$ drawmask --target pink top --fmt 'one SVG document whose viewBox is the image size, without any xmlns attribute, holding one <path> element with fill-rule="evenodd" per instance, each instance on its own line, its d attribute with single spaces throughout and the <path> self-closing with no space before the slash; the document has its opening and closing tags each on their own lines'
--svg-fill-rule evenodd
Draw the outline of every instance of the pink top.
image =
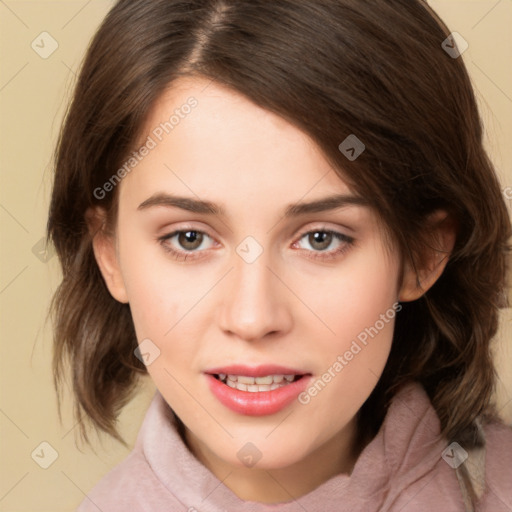
<svg viewBox="0 0 512 512">
<path fill-rule="evenodd" d="M 418 383 L 410 383 L 395 395 L 379 432 L 361 453 L 350 476 L 345 474 L 336 475 L 309 493 L 293 501 L 271 505 L 242 500 L 220 481 L 190 452 L 177 431 L 174 414 L 159 392 L 155 393 L 137 438 L 135 447 L 128 457 L 109 472 L 90 492 L 76 512 L 232 512 L 317 512 L 452 512 L 465 510 L 462 494 L 455 471 L 449 463 L 454 460 L 452 450 L 442 457 L 448 443 L 439 437 L 440 426 L 438 418 L 423 388 Z M 485 488 L 477 512 L 512 512 L 512 429 L 502 423 L 491 423 L 484 426 L 486 441 L 485 466 Z"/>
</svg>

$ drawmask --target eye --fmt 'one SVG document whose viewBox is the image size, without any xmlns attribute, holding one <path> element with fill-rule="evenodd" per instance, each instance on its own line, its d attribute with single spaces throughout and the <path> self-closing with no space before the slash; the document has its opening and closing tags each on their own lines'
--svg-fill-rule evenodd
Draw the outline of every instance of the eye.
<svg viewBox="0 0 512 512">
<path fill-rule="evenodd" d="M 202 257 L 195 254 L 196 253 L 204 251 L 199 251 L 199 248 L 206 249 L 203 244 L 207 238 L 211 238 L 207 233 L 193 229 L 184 229 L 178 230 L 158 238 L 158 240 L 166 252 L 170 253 L 175 259 L 180 260 Z M 172 243 L 175 238 L 175 244 Z"/>
<path fill-rule="evenodd" d="M 347 251 L 354 243 L 354 238 L 348 236 L 342 233 L 336 231 L 320 228 L 322 229 L 317 229 L 311 230 L 301 235 L 298 242 L 295 242 L 294 246 L 297 246 L 304 238 L 313 249 L 312 250 L 304 249 L 306 252 L 308 257 L 312 259 L 331 260 Z M 328 250 L 327 249 L 333 245 L 334 241 L 335 248 Z"/>
<path fill-rule="evenodd" d="M 293 247 L 297 247 L 305 253 L 306 257 L 325 261 L 332 260 L 346 252 L 354 243 L 354 239 L 342 233 L 327 229 L 321 228 L 308 231 L 304 233 L 300 236 L 298 241 L 293 244 Z M 200 230 L 184 228 L 186 229 L 177 230 L 158 238 L 158 241 L 165 251 L 171 255 L 174 259 L 182 261 L 201 258 L 205 256 L 206 249 L 211 248 L 213 244 L 205 246 L 205 241 L 212 238 L 206 233 Z M 313 248 L 311 249 L 300 247 L 300 242 L 304 239 Z M 334 244 L 335 248 L 327 250 Z"/>
</svg>

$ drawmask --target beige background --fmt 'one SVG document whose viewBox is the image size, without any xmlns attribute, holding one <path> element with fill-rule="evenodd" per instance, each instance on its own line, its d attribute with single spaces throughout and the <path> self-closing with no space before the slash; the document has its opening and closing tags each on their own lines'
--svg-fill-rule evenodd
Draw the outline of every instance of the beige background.
<svg viewBox="0 0 512 512">
<path fill-rule="evenodd" d="M 70 89 L 87 43 L 112 3 L 108 0 L 15 1 L 0 0 L 1 65 L 0 78 L 0 148 L 1 170 L 0 205 L 1 246 L 0 303 L 1 312 L 0 457 L 2 464 L 0 483 L 0 511 L 73 511 L 85 494 L 111 467 L 128 455 L 127 450 L 117 443 L 106 438 L 97 439 L 97 454 L 87 447 L 80 451 L 75 444 L 75 432 L 69 397 L 64 405 L 63 425 L 59 424 L 50 368 L 51 354 L 51 334 L 45 318 L 50 297 L 60 279 L 56 256 L 42 262 L 34 247 L 44 235 L 51 180 L 51 154 Z M 461 33 L 470 45 L 464 56 L 477 93 L 487 131 L 486 144 L 500 174 L 504 189 L 512 185 L 512 35 L 512 2 L 508 0 L 438 0 L 430 2 L 452 30 Z M 498 401 L 505 419 L 512 424 L 512 379 L 511 312 L 509 308 L 503 316 L 497 360 L 499 371 Z M 133 442 L 153 392 L 153 385 L 148 381 L 141 393 L 124 412 L 120 421 L 121 431 L 129 443 Z M 43 30 L 47 32 L 58 42 L 58 49 L 46 59 L 41 58 L 30 46 Z M 43 449 L 44 457 L 30 456 L 42 442 L 48 442 L 59 456 L 48 469 L 42 469 L 35 461 L 49 460 L 49 448 Z"/>
</svg>

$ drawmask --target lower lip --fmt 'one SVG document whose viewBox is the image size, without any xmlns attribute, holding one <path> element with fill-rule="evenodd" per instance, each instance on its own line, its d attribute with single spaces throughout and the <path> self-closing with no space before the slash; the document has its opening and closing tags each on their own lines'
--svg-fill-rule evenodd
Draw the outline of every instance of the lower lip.
<svg viewBox="0 0 512 512">
<path fill-rule="evenodd" d="M 270 415 L 279 412 L 291 403 L 307 386 L 310 376 L 305 375 L 298 380 L 271 391 L 250 392 L 242 391 L 231 387 L 217 379 L 213 375 L 207 374 L 208 382 L 211 391 L 223 405 L 237 413 L 252 416 L 259 416 Z"/>
</svg>

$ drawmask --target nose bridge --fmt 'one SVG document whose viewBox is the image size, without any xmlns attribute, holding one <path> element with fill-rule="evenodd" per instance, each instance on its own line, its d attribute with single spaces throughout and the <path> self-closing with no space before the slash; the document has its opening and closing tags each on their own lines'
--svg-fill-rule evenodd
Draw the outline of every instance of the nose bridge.
<svg viewBox="0 0 512 512">
<path fill-rule="evenodd" d="M 248 246 L 242 242 L 233 256 L 234 269 L 230 273 L 220 309 L 219 325 L 224 331 L 233 333 L 240 338 L 247 340 L 254 340 L 262 338 L 269 333 L 285 330 L 289 327 L 290 317 L 285 298 L 279 281 L 271 270 L 270 251 L 262 251 L 254 260 L 254 249 L 248 241 Z M 246 256 L 252 252 L 252 257 Z"/>
</svg>

